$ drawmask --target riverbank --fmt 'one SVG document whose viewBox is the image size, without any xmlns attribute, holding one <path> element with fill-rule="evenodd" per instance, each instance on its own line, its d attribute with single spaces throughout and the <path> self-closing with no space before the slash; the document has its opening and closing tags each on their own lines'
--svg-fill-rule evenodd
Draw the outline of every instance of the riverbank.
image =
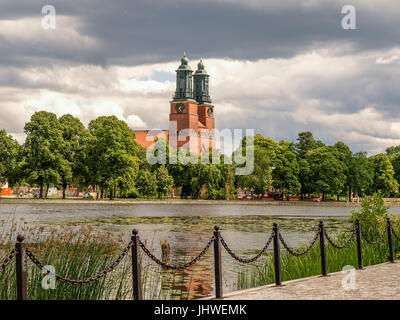
<svg viewBox="0 0 400 320">
<path fill-rule="evenodd" d="M 259 200 L 203 200 L 181 199 L 156 200 L 152 199 L 151 200 L 141 199 L 123 199 L 109 200 L 105 199 L 99 200 L 73 199 L 49 198 L 51 199 L 35 199 L 13 198 L 4 198 L 0 200 L 0 204 L 75 204 L 89 204 L 91 205 L 96 204 L 113 205 L 152 204 L 170 204 L 177 205 L 181 204 L 212 205 L 255 205 L 266 206 L 264 205 L 273 206 L 331 206 L 356 207 L 361 205 L 356 203 L 331 201 L 322 202 L 308 201 L 281 201 Z M 396 202 L 388 202 L 387 204 L 394 206 L 400 206 L 400 203 Z"/>
</svg>

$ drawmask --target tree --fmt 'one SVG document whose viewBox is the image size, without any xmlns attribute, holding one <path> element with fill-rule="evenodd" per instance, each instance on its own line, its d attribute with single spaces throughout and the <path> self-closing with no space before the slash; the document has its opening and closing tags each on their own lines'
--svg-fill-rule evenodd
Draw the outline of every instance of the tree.
<svg viewBox="0 0 400 320">
<path fill-rule="evenodd" d="M 362 194 L 361 195 L 371 187 L 373 180 L 373 170 L 371 162 L 368 160 L 366 152 L 359 152 L 352 155 L 349 163 L 347 180 L 349 195 L 349 202 L 351 199 L 351 194 L 355 191 L 358 195 Z"/>
<path fill-rule="evenodd" d="M 156 174 L 148 170 L 141 170 L 138 175 L 136 183 L 136 187 L 142 195 L 148 198 L 152 197 L 156 195 L 157 195 L 157 179 Z"/>
<path fill-rule="evenodd" d="M 296 157 L 294 153 L 288 150 L 282 152 L 276 155 L 276 159 L 274 163 L 274 168 L 272 172 L 273 182 L 273 186 L 278 189 L 282 191 L 283 194 L 287 196 L 288 201 L 290 194 L 298 194 L 301 190 L 301 186 L 298 178 L 300 170 Z"/>
<path fill-rule="evenodd" d="M 139 162 L 137 155 L 139 149 L 135 139 L 135 135 L 125 122 L 118 119 L 114 116 L 101 116 L 89 123 L 89 129 L 91 136 L 88 146 L 88 156 L 87 158 L 89 179 L 92 185 L 99 185 L 102 191 L 108 191 L 111 200 L 115 197 L 117 187 L 121 190 L 127 190 L 133 187 L 138 172 Z"/>
<path fill-rule="evenodd" d="M 18 182 L 20 176 L 17 172 L 19 167 L 20 160 L 21 148 L 19 144 L 11 135 L 7 135 L 6 130 L 0 130 L 0 183 L 8 182 L 12 186 Z"/>
<path fill-rule="evenodd" d="M 394 177 L 399 184 L 400 184 L 400 153 L 395 155 L 390 158 L 393 167 L 394 173 Z"/>
<path fill-rule="evenodd" d="M 60 180 L 60 176 L 58 172 L 61 165 L 62 156 L 60 154 L 60 147 L 63 141 L 62 136 L 62 130 L 55 114 L 49 112 L 41 111 L 33 114 L 29 122 L 25 124 L 24 130 L 27 136 L 25 141 L 23 153 L 25 158 L 24 169 L 29 183 L 39 185 L 40 189 L 39 197 L 43 199 L 43 189 L 46 184 L 47 190 L 51 184 L 56 185 Z"/>
<path fill-rule="evenodd" d="M 298 133 L 297 143 L 295 144 L 294 145 L 294 149 L 295 153 L 299 159 L 305 159 L 307 153 L 312 150 L 320 147 L 325 145 L 320 141 L 319 140 L 315 140 L 312 133 L 308 131 L 304 132 L 302 132 Z"/>
<path fill-rule="evenodd" d="M 344 182 L 345 188 L 350 189 L 349 186 L 350 183 L 349 178 L 349 171 L 351 163 L 352 157 L 352 153 L 349 147 L 342 142 L 340 141 L 334 145 L 332 151 L 333 149 L 334 154 L 341 163 L 342 163 L 344 171 L 345 180 Z M 337 199 L 339 202 L 339 194 L 337 194 Z M 350 194 L 349 192 L 349 196 L 350 198 Z"/>
<path fill-rule="evenodd" d="M 270 190 L 272 183 L 272 161 L 275 157 L 275 152 L 270 148 L 266 149 L 264 145 L 264 148 L 257 145 L 254 148 L 254 169 L 251 174 L 247 175 L 238 176 L 237 180 L 238 184 L 241 188 L 249 191 L 253 194 L 262 195 L 262 196 Z"/>
<path fill-rule="evenodd" d="M 172 176 L 169 175 L 167 168 L 163 165 L 162 164 L 155 172 L 157 183 L 157 192 L 159 199 L 162 199 L 167 197 L 171 195 L 173 190 L 174 185 L 174 181 L 172 177 Z"/>
<path fill-rule="evenodd" d="M 373 179 L 372 189 L 374 193 L 378 192 L 382 192 L 382 195 L 389 195 L 398 192 L 399 185 L 394 176 L 394 172 L 392 164 L 388 155 L 384 154 L 377 154 L 369 158 L 372 164 L 374 174 Z"/>
<path fill-rule="evenodd" d="M 300 184 L 300 188 L 301 200 L 304 200 L 305 195 L 308 194 L 312 193 L 313 189 L 312 188 L 311 177 L 311 173 L 309 164 L 306 159 L 301 159 L 298 161 L 299 167 L 299 172 L 298 179 Z"/>
<path fill-rule="evenodd" d="M 345 180 L 345 169 L 343 163 L 335 155 L 332 147 L 325 146 L 309 151 L 306 156 L 306 159 L 309 165 L 310 173 L 311 186 L 313 190 L 321 193 L 324 201 L 326 198 L 326 194 L 338 194 L 343 189 Z"/>
<path fill-rule="evenodd" d="M 392 156 L 394 156 L 400 153 L 400 146 L 393 146 L 389 147 L 385 150 L 387 155 Z"/>
<path fill-rule="evenodd" d="M 88 132 L 79 119 L 69 114 L 65 114 L 59 120 L 62 133 L 62 142 L 59 147 L 61 156 L 60 165 L 58 171 L 61 178 L 61 183 L 63 190 L 63 200 L 66 196 L 65 192 L 67 187 L 80 173 L 80 166 L 79 162 L 82 158 L 80 153 L 85 152 L 85 140 L 88 136 Z"/>
</svg>

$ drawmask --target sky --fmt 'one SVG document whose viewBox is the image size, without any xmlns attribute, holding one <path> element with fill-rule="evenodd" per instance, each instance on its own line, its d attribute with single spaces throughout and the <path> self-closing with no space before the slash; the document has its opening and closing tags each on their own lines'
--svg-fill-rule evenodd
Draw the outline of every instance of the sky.
<svg viewBox="0 0 400 320">
<path fill-rule="evenodd" d="M 298 131 L 311 131 L 316 138 L 330 145 L 340 140 L 349 145 L 354 152 L 367 151 L 370 155 L 382 152 L 389 146 L 400 144 L 400 7 L 397 0 L 358 0 L 346 1 L 330 0 L 282 0 L 278 1 L 256 0 L 90 0 L 72 1 L 0 0 L 0 129 L 5 129 L 20 142 L 24 141 L 24 125 L 35 111 L 42 110 L 54 112 L 59 116 L 69 113 L 80 118 L 85 125 L 100 115 L 115 115 L 134 129 L 168 128 L 169 103 L 175 91 L 175 71 L 185 50 L 194 71 L 201 56 L 210 77 L 210 93 L 213 100 L 217 129 L 251 129 L 275 140 L 296 141 Z M 356 10 L 356 29 L 342 29 L 342 6 L 352 4 Z M 55 29 L 46 27 L 48 19 L 41 9 L 47 4 L 55 8 Z"/>
</svg>

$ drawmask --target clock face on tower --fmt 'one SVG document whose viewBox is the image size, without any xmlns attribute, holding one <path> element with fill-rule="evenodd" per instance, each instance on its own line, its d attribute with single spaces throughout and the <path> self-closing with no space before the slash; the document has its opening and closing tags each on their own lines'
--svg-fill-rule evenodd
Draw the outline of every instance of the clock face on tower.
<svg viewBox="0 0 400 320">
<path fill-rule="evenodd" d="M 176 104 L 175 108 L 178 113 L 182 113 L 185 107 L 183 104 L 179 103 L 180 104 Z"/>
<path fill-rule="evenodd" d="M 212 117 L 213 113 L 213 109 L 211 107 L 209 108 L 208 108 L 207 112 L 209 117 Z"/>
</svg>

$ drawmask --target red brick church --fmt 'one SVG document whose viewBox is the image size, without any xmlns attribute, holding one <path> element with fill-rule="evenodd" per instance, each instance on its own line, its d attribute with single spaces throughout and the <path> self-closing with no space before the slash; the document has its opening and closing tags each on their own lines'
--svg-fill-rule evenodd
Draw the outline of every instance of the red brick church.
<svg viewBox="0 0 400 320">
<path fill-rule="evenodd" d="M 156 137 L 163 137 L 168 140 L 171 147 L 175 148 L 184 148 L 193 152 L 200 154 L 211 147 L 215 148 L 214 127 L 214 107 L 211 103 L 211 99 L 209 93 L 209 76 L 205 70 L 204 64 L 201 58 L 198 67 L 194 74 L 188 63 L 190 63 L 185 53 L 181 60 L 181 64 L 176 71 L 176 90 L 173 99 L 170 103 L 169 130 L 134 130 L 137 142 L 146 148 L 151 147 L 154 143 Z"/>
</svg>

